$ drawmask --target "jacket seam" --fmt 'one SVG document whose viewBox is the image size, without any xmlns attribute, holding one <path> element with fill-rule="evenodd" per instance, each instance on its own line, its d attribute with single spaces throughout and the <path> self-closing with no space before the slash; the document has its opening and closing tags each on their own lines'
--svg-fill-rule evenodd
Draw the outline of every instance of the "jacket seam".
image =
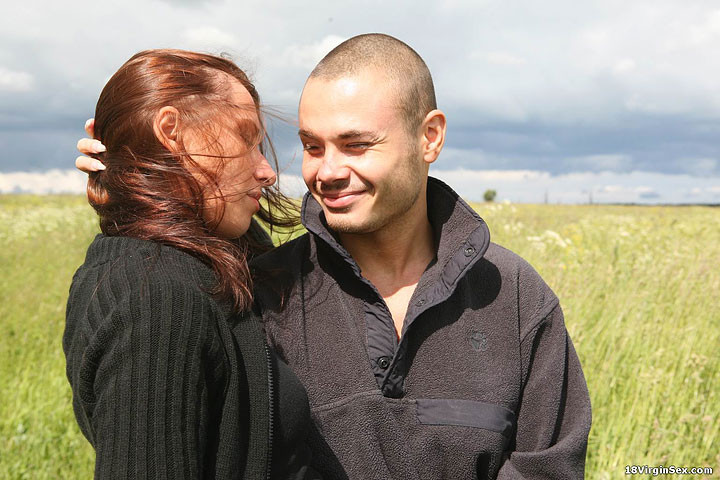
<svg viewBox="0 0 720 480">
<path fill-rule="evenodd" d="M 527 338 L 542 324 L 547 320 L 550 316 L 559 306 L 559 300 L 556 299 L 551 302 L 547 304 L 542 308 L 534 315 L 534 319 L 531 323 L 531 326 L 525 334 L 521 336 L 520 340 L 520 344 L 524 343 Z"/>
</svg>

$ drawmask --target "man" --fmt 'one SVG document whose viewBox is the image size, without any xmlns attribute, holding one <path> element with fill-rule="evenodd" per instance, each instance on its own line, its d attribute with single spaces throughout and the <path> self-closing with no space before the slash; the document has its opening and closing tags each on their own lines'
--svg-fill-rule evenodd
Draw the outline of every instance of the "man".
<svg viewBox="0 0 720 480">
<path fill-rule="evenodd" d="M 428 166 L 438 158 L 445 140 L 446 116 L 436 108 L 432 78 L 423 60 L 406 44 L 383 34 L 355 36 L 332 50 L 313 71 L 304 88 L 299 107 L 299 133 L 304 149 L 302 173 L 309 190 L 303 201 L 302 219 L 309 233 L 257 259 L 257 303 L 263 308 L 269 342 L 293 369 L 307 389 L 316 429 L 311 435 L 316 468 L 327 478 L 358 479 L 582 478 L 591 415 L 589 397 L 580 364 L 566 330 L 557 298 L 530 265 L 516 255 L 490 242 L 487 225 L 450 187 L 428 176 Z"/>
<path fill-rule="evenodd" d="M 581 367 L 564 325 L 557 297 L 524 260 L 491 242 L 484 221 L 445 184 L 428 176 L 428 169 L 442 151 L 446 130 L 446 116 L 436 108 L 432 78 L 423 60 L 409 46 L 387 35 L 371 34 L 354 37 L 335 48 L 314 69 L 304 87 L 299 108 L 299 133 L 304 149 L 302 173 L 309 190 L 303 201 L 302 219 L 309 233 L 257 259 L 260 280 L 257 301 L 263 307 L 269 341 L 299 376 L 307 389 L 317 430 L 314 436 L 317 467 L 329 478 L 381 479 L 582 478 L 591 415 L 589 398 Z"/>
</svg>

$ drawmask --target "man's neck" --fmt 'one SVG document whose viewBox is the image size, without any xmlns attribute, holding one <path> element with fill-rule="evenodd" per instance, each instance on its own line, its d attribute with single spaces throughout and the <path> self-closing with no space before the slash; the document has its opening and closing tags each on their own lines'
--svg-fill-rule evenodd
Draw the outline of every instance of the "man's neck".
<svg viewBox="0 0 720 480">
<path fill-rule="evenodd" d="M 421 276 L 436 254 L 432 228 L 427 216 L 427 206 L 423 195 L 423 200 L 401 219 L 375 232 L 367 234 L 340 234 L 340 241 L 359 266 L 363 276 L 375 286 L 388 305 L 399 333 L 401 330 L 408 303 Z"/>
</svg>

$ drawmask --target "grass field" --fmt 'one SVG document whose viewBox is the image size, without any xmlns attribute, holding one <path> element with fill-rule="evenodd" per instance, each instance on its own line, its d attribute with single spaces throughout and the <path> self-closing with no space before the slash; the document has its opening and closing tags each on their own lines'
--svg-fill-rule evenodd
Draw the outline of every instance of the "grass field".
<svg viewBox="0 0 720 480">
<path fill-rule="evenodd" d="M 720 465 L 720 217 L 720 209 L 701 207 L 644 207 L 475 204 L 488 223 L 494 240 L 529 260 L 561 298 L 567 324 L 584 367 L 593 405 L 594 418 L 587 458 L 587 479 L 639 478 L 624 476 L 626 465 L 713 467 L 717 478 Z M 74 422 L 61 345 L 66 297 L 73 272 L 83 261 L 85 249 L 97 231 L 96 218 L 82 197 L 0 196 L 0 479 L 71 479 L 92 477 L 93 452 Z"/>
</svg>

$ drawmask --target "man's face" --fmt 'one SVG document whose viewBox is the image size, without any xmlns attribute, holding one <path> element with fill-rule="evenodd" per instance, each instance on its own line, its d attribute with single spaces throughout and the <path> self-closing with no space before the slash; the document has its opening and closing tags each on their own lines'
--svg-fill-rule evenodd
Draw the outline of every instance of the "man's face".
<svg viewBox="0 0 720 480">
<path fill-rule="evenodd" d="M 299 110 L 299 133 L 304 149 L 302 171 L 308 189 L 323 208 L 328 226 L 339 233 L 357 234 L 375 232 L 403 217 L 419 201 L 427 173 L 420 151 L 419 137 L 409 135 L 398 109 L 394 90 L 383 77 L 371 71 L 357 75 L 330 80 L 314 78 L 308 81 L 302 94 Z"/>
</svg>

